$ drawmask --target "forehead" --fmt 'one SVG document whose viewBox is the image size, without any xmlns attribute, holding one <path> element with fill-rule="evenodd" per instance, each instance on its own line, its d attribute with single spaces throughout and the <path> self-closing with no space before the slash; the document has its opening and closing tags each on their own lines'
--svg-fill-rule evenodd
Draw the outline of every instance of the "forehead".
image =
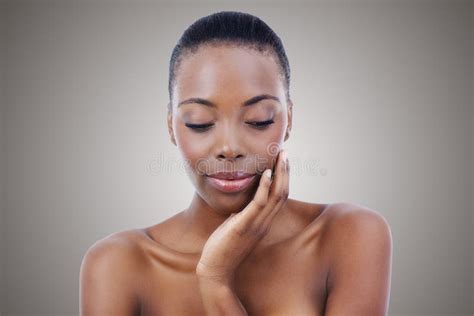
<svg viewBox="0 0 474 316">
<path fill-rule="evenodd" d="M 193 54 L 184 57 L 179 67 L 176 79 L 175 94 L 177 101 L 190 97 L 216 98 L 220 96 L 243 98 L 263 93 L 272 94 L 284 99 L 284 88 L 277 63 L 273 54 L 263 53 L 246 47 L 228 46 L 218 45 L 220 46 L 202 46 Z"/>
</svg>

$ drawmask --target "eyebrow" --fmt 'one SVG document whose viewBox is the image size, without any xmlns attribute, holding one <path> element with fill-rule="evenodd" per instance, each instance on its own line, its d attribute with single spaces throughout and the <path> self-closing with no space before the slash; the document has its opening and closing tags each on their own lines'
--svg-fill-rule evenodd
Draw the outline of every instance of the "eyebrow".
<svg viewBox="0 0 474 316">
<path fill-rule="evenodd" d="M 275 96 L 267 94 L 262 94 L 253 97 L 249 99 L 242 103 L 242 106 L 249 106 L 257 103 L 263 100 L 269 99 L 279 101 L 277 102 L 281 103 L 279 98 Z M 180 102 L 178 105 L 178 107 L 184 104 L 189 104 L 194 103 L 210 107 L 217 107 L 216 104 L 206 99 L 193 97 L 195 98 L 190 98 Z"/>
</svg>

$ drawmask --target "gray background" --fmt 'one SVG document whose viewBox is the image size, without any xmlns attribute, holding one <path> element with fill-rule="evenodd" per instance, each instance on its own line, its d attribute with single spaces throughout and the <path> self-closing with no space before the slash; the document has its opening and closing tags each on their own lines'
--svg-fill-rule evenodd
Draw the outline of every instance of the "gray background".
<svg viewBox="0 0 474 316">
<path fill-rule="evenodd" d="M 194 2 L 190 3 L 86 1 L 12 1 L 2 3 L 0 45 L 1 96 L 0 119 L 0 203 L 2 315 L 73 315 L 78 313 L 79 268 L 83 254 L 93 242 L 116 231 L 147 226 L 167 218 L 188 205 L 194 189 L 183 170 L 176 148 L 169 141 L 166 125 L 168 63 L 172 48 L 185 28 L 199 17 L 221 10 L 237 10 L 252 13 L 262 18 L 279 34 L 285 45 L 292 69 L 291 93 L 294 101 L 294 125 L 287 146 L 292 167 L 290 197 L 313 202 L 333 202 L 346 201 L 365 205 L 380 212 L 390 223 L 394 242 L 390 307 L 390 315 L 468 315 L 473 313 L 473 173 L 473 4 L 469 1 L 415 1 L 257 2 Z"/>
</svg>

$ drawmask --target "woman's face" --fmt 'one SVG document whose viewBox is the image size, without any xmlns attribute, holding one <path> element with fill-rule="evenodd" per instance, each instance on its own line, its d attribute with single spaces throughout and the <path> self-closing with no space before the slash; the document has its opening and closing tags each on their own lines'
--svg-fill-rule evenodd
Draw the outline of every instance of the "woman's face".
<svg viewBox="0 0 474 316">
<path fill-rule="evenodd" d="M 228 214 L 241 210 L 249 203 L 257 189 L 262 172 L 268 168 L 272 168 L 283 143 L 288 137 L 291 126 L 291 103 L 287 101 L 283 81 L 279 73 L 279 68 L 274 58 L 249 48 L 219 45 L 200 47 L 196 53 L 185 57 L 178 68 L 172 100 L 172 110 L 168 115 L 168 127 L 172 142 L 176 145 L 185 161 L 186 171 L 201 198 L 211 207 L 222 214 Z M 209 176 L 217 172 L 242 172 L 256 175 L 246 187 L 236 192 L 225 192 L 212 185 L 213 181 Z"/>
</svg>

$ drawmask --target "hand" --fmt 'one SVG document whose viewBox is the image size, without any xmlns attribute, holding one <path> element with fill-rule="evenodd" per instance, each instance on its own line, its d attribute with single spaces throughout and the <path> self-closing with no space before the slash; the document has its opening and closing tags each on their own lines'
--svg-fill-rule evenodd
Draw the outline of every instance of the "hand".
<svg viewBox="0 0 474 316">
<path fill-rule="evenodd" d="M 254 248 L 259 240 L 263 238 L 269 230 L 272 220 L 286 202 L 289 194 L 289 168 L 288 161 L 286 157 L 286 149 L 279 152 L 278 160 L 274 166 L 275 171 L 272 179 L 264 175 L 266 171 L 271 174 L 270 169 L 265 170 L 260 179 L 259 186 L 252 201 L 240 212 L 231 214 L 211 235 L 204 246 L 201 256 L 196 268 L 196 275 L 202 279 L 217 281 L 217 282 L 222 283 L 232 282 L 233 274 L 235 270 L 245 258 Z"/>
</svg>

